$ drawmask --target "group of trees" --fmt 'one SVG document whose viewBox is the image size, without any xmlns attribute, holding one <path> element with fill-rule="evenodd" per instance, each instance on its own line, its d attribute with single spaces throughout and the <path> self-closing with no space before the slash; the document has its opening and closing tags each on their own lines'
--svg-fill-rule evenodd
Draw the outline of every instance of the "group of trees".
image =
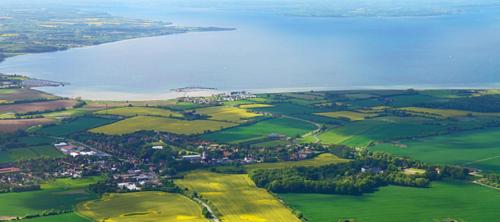
<svg viewBox="0 0 500 222">
<path fill-rule="evenodd" d="M 406 175 L 398 170 L 392 170 L 388 163 L 384 161 L 355 160 L 347 163 L 317 167 L 307 167 L 280 169 L 275 169 L 259 170 L 251 172 L 251 177 L 258 187 L 262 187 L 274 192 L 281 193 L 286 192 L 344 194 L 360 194 L 374 191 L 376 188 L 390 184 L 406 186 L 425 187 L 429 186 L 429 180 L 423 176 L 414 176 Z"/>
<path fill-rule="evenodd" d="M 28 219 L 40 217 L 50 216 L 63 214 L 72 212 L 72 210 L 68 210 L 54 209 L 51 209 L 40 212 L 41 213 L 28 214 L 21 218 L 17 218 L 20 219 Z"/>
<path fill-rule="evenodd" d="M 21 184 L 23 185 L 17 184 L 6 184 L 0 183 L 0 193 L 16 192 L 20 192 L 31 191 L 40 190 L 41 188 L 39 184 Z"/>
<path fill-rule="evenodd" d="M 373 153 L 366 151 L 362 151 L 357 154 L 356 159 L 347 163 L 338 164 L 315 167 L 303 167 L 280 169 L 263 169 L 250 172 L 250 176 L 258 187 L 265 188 L 273 192 L 279 193 L 292 192 L 304 193 L 353 194 L 355 195 L 373 191 L 379 187 L 389 185 L 393 185 L 417 187 L 428 187 L 431 180 L 436 180 L 444 178 L 463 179 L 467 178 L 469 172 L 466 168 L 451 166 L 446 166 L 442 167 L 426 165 L 420 162 L 404 158 L 396 157 L 382 153 Z M 410 175 L 404 173 L 403 169 L 410 167 L 424 169 L 426 173 Z M 347 150 L 342 148 L 342 152 L 348 154 Z"/>
</svg>

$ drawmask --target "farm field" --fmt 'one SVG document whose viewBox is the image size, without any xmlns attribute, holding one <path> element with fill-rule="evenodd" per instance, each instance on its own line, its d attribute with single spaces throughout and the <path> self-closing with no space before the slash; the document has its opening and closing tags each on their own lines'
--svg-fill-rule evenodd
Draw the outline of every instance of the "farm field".
<svg viewBox="0 0 500 222">
<path fill-rule="evenodd" d="M 21 88 L 22 89 L 0 89 L 0 101 L 5 101 L 6 103 L 10 103 L 18 101 L 27 101 L 44 100 L 48 100 L 57 99 L 58 97 L 37 90 Z"/>
<path fill-rule="evenodd" d="M 288 115 L 299 114 L 310 113 L 314 113 L 326 111 L 326 110 L 317 109 L 313 107 L 305 105 L 301 105 L 289 103 L 275 103 L 271 105 L 273 106 L 267 107 L 263 107 L 251 108 L 251 110 L 254 110 L 260 112 L 264 112 L 277 114 Z"/>
<path fill-rule="evenodd" d="M 411 117 L 380 117 L 378 118 L 370 119 L 346 124 L 346 125 L 329 129 L 318 136 L 322 144 L 342 144 L 357 147 L 365 147 L 375 141 L 384 141 L 408 137 L 428 135 L 446 130 L 444 126 L 429 124 L 429 121 L 421 118 Z"/>
<path fill-rule="evenodd" d="M 138 116 L 123 120 L 107 125 L 92 129 L 89 131 L 96 133 L 101 133 L 111 135 L 122 135 L 144 130 L 151 130 L 181 134 L 191 135 L 192 134 L 200 134 L 209 131 L 215 131 L 234 126 L 237 124 L 219 121 L 203 120 L 195 120 L 191 121 L 168 118 L 145 116 Z"/>
<path fill-rule="evenodd" d="M 253 124 L 240 126 L 217 132 L 210 134 L 203 135 L 202 138 L 222 143 L 237 143 L 251 140 L 266 137 L 270 134 L 278 134 L 292 137 L 296 136 L 300 136 L 317 128 L 309 123 L 299 120 L 288 118 L 279 118 L 277 119 L 270 119 L 257 122 Z"/>
<path fill-rule="evenodd" d="M 0 151 L 0 163 L 13 162 L 20 160 L 24 160 L 41 158 L 46 157 L 61 157 L 65 155 L 50 145 L 42 145 L 40 146 L 33 146 L 18 148 L 13 148 L 2 151 Z"/>
<path fill-rule="evenodd" d="M 21 221 L 32 222 L 92 222 L 92 220 L 82 217 L 75 213 L 67 213 L 63 214 L 50 216 L 39 217 L 31 219 L 25 219 Z"/>
<path fill-rule="evenodd" d="M 95 108 L 89 108 L 83 107 L 85 108 L 80 108 L 70 109 L 59 111 L 45 113 L 41 114 L 43 117 L 50 118 L 56 118 L 54 119 L 61 118 L 65 118 L 83 116 L 89 114 L 96 110 Z"/>
<path fill-rule="evenodd" d="M 112 108 L 128 107 L 131 106 L 136 107 L 167 106 L 171 106 L 176 105 L 177 101 L 175 100 L 157 100 L 135 101 L 99 101 L 89 100 L 85 102 L 87 103 L 86 107 L 99 109 Z"/>
<path fill-rule="evenodd" d="M 232 222 L 299 222 L 295 215 L 278 200 L 264 189 L 257 188 L 251 179 L 245 174 L 220 174 L 202 171 L 196 171 L 186 175 L 184 179 L 176 180 L 176 184 L 196 192 L 209 201 L 222 214 L 221 221 Z"/>
<path fill-rule="evenodd" d="M 468 115 L 479 116 L 483 116 L 500 117 L 500 113 L 485 113 L 466 111 L 462 110 L 450 109 L 435 109 L 431 108 L 411 107 L 406 107 L 402 108 L 399 108 L 399 110 L 407 111 L 407 112 L 416 114 L 420 114 L 426 116 L 437 117 L 441 118 L 456 117 L 464 117 Z"/>
<path fill-rule="evenodd" d="M 0 114 L 0 120 L 3 119 L 15 119 L 16 117 L 15 113 L 2 113 L 4 114 Z"/>
<path fill-rule="evenodd" d="M 229 106 L 212 106 L 214 107 L 209 107 L 205 108 L 197 109 L 196 110 L 197 113 L 210 116 L 209 119 L 212 120 L 225 121 L 237 123 L 242 123 L 246 122 L 250 119 L 262 115 L 257 113 L 249 112 L 248 110 L 240 108 Z"/>
<path fill-rule="evenodd" d="M 48 137 L 42 136 L 25 136 L 21 137 L 18 137 L 17 140 L 18 141 L 24 145 L 28 146 L 43 145 L 48 145 L 55 141 L 54 140 L 54 139 Z"/>
<path fill-rule="evenodd" d="M 110 119 L 94 117 L 79 117 L 68 121 L 64 121 L 59 124 L 52 126 L 44 127 L 37 131 L 39 133 L 48 135 L 53 136 L 64 136 L 78 132 L 84 131 L 93 128 L 107 124 L 111 123 L 115 120 Z"/>
<path fill-rule="evenodd" d="M 303 167 L 314 167 L 332 164 L 343 163 L 348 161 L 348 160 L 340 158 L 332 154 L 328 153 L 323 153 L 312 159 L 303 160 L 299 161 L 288 161 L 272 163 L 260 163 L 247 165 L 243 165 L 246 170 L 271 169 L 278 168 Z"/>
<path fill-rule="evenodd" d="M 50 111 L 58 109 L 70 108 L 74 106 L 77 102 L 74 100 L 54 100 L 50 101 L 38 102 L 24 103 L 14 104 L 0 105 L 0 113 L 4 113 L 11 112 L 20 113 L 37 112 Z"/>
<path fill-rule="evenodd" d="M 168 222 L 178 221 L 209 222 L 203 217 L 201 207 L 194 201 L 186 197 L 179 194 L 160 192 L 133 192 L 135 193 L 111 194 L 105 194 L 101 199 L 85 202 L 78 205 L 77 209 L 79 213 L 86 217 L 99 221 L 130 222 L 135 221 Z"/>
<path fill-rule="evenodd" d="M 379 144 L 369 148 L 372 150 L 388 152 L 397 155 L 410 157 L 419 160 L 432 163 L 443 164 L 452 164 L 476 167 L 480 169 L 500 172 L 500 146 L 498 142 L 500 137 L 500 128 L 492 128 L 481 130 L 469 131 L 440 136 L 433 137 L 416 140 L 401 141 L 400 144 Z"/>
<path fill-rule="evenodd" d="M 377 97 L 378 98 L 361 99 L 348 102 L 356 107 L 368 107 L 381 106 L 402 107 L 415 106 L 420 104 L 425 103 L 444 100 L 444 99 L 431 96 L 432 95 L 418 94 L 401 94 L 401 92 L 394 92 L 394 95 L 382 95 L 386 96 L 387 100 L 381 100 Z"/>
<path fill-rule="evenodd" d="M 256 103 L 252 103 L 250 104 L 243 104 L 239 105 L 239 108 L 245 109 L 260 108 L 271 107 L 274 105 L 268 104 L 262 104 Z"/>
<path fill-rule="evenodd" d="M 447 182 L 433 182 L 431 188 L 416 188 L 396 186 L 381 187 L 379 191 L 359 196 L 317 194 L 281 194 L 280 197 L 293 208 L 301 211 L 310 222 L 340 221 L 340 219 L 354 219 L 355 221 L 370 222 L 428 221 L 444 221 L 448 218 L 461 222 L 476 221 L 496 221 L 500 215 L 498 208 L 500 197 L 500 191 L 468 183 L 449 181 Z"/>
<path fill-rule="evenodd" d="M 160 108 L 144 107 L 118 107 L 120 108 L 115 108 L 104 110 L 97 111 L 96 114 L 105 115 L 114 115 L 126 117 L 139 116 L 148 116 L 169 117 L 181 117 L 184 115 L 169 110 Z"/>
<path fill-rule="evenodd" d="M 373 117 L 374 115 L 372 114 L 362 113 L 350 111 L 336 111 L 338 112 L 333 112 L 317 113 L 317 115 L 318 115 L 335 118 L 344 118 L 348 119 L 352 121 L 356 121 L 363 120 L 368 117 Z"/>
<path fill-rule="evenodd" d="M 55 121 L 47 118 L 35 118 L 33 119 L 14 119 L 0 120 L 0 133 L 12 133 L 18 131 L 16 130 L 26 129 L 32 127 L 32 126 L 45 125 L 49 124 L 54 122 Z"/>
<path fill-rule="evenodd" d="M 90 193 L 86 190 L 89 184 L 97 182 L 101 177 L 89 177 L 91 178 L 77 179 L 63 182 L 62 186 L 57 184 L 62 183 L 57 180 L 42 185 L 42 190 L 37 191 L 33 191 L 13 193 L 6 193 L 0 194 L 0 210 L 0 217 L 5 216 L 23 216 L 27 214 L 32 214 L 41 212 L 45 210 L 53 209 L 68 210 L 72 210 L 74 205 L 79 202 L 96 198 L 96 195 Z"/>
</svg>

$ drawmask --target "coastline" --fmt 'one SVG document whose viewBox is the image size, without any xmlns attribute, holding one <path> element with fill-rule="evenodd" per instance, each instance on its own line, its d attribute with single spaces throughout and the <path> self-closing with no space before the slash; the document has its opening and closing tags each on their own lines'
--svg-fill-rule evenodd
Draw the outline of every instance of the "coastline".
<svg viewBox="0 0 500 222">
<path fill-rule="evenodd" d="M 102 42 L 90 45 L 84 45 L 72 47 L 61 49 L 49 50 L 41 52 L 18 53 L 12 55 L 0 54 L 0 64 L 6 61 L 7 59 L 19 56 L 35 54 L 54 53 L 54 52 L 65 51 L 73 49 L 85 48 L 98 46 L 115 43 L 127 41 L 136 39 L 151 38 L 165 36 L 183 34 L 199 32 L 218 32 L 231 31 L 238 30 L 234 28 L 212 27 L 182 27 L 185 28 L 192 28 L 192 30 L 187 30 L 183 32 L 165 34 L 165 33 L 157 35 L 141 36 L 121 39 L 119 40 Z M 172 24 L 174 27 L 173 23 Z"/>
<path fill-rule="evenodd" d="M 32 89 L 38 90 L 58 96 L 70 98 L 81 98 L 86 100 L 99 101 L 142 101 L 165 100 L 175 99 L 180 97 L 189 96 L 193 97 L 200 96 L 210 96 L 215 94 L 231 92 L 232 91 L 245 91 L 256 94 L 275 93 L 288 93 L 314 91 L 338 91 L 361 90 L 405 90 L 409 89 L 424 90 L 456 90 L 465 89 L 469 90 L 480 89 L 496 89 L 500 88 L 500 83 L 494 83 L 490 85 L 396 85 L 386 86 L 382 85 L 362 86 L 338 87 L 298 87 L 243 89 L 231 89 L 209 90 L 203 90 L 188 92 L 177 92 L 170 90 L 146 93 L 137 93 L 110 91 L 96 91 L 92 90 L 84 91 L 72 91 L 72 94 L 59 94 L 50 89 L 56 89 L 59 87 L 36 87 Z"/>
</svg>

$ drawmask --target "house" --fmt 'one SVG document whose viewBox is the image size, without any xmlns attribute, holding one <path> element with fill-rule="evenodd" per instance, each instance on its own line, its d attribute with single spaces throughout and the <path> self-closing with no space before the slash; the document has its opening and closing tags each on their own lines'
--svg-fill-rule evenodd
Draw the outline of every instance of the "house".
<svg viewBox="0 0 500 222">
<path fill-rule="evenodd" d="M 22 171 L 18 168 L 12 167 L 8 167 L 10 168 L 0 168 L 0 174 L 7 173 L 14 173 Z"/>
<path fill-rule="evenodd" d="M 69 145 L 65 142 L 62 142 L 54 144 L 55 147 L 60 147 L 67 146 Z"/>
<path fill-rule="evenodd" d="M 156 146 L 152 146 L 152 149 L 157 150 L 162 150 L 163 148 L 163 146 L 158 146 L 160 145 Z"/>
<path fill-rule="evenodd" d="M 121 189 L 126 189 L 130 191 L 137 191 L 141 190 L 140 187 L 136 187 L 138 186 L 134 183 L 124 182 L 126 183 L 119 183 L 118 182 L 117 187 Z"/>
<path fill-rule="evenodd" d="M 182 156 L 182 160 L 191 161 L 200 161 L 202 158 L 202 156 L 198 154 L 196 155 L 188 155 Z"/>
</svg>

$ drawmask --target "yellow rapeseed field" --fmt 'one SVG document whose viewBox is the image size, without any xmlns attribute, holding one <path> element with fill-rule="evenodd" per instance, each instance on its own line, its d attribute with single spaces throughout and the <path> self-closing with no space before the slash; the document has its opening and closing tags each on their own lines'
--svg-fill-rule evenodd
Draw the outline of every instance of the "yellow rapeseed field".
<svg viewBox="0 0 500 222">
<path fill-rule="evenodd" d="M 222 214 L 221 219 L 224 222 L 301 222 L 291 211 L 272 195 L 263 189 L 257 188 L 251 179 L 245 174 L 221 174 L 203 171 L 196 171 L 188 174 L 182 179 L 176 181 L 177 184 L 196 192 L 209 201 Z"/>
<path fill-rule="evenodd" d="M 178 134 L 183 134 L 187 135 L 204 133 L 208 131 L 216 131 L 237 125 L 236 124 L 227 122 L 204 120 L 194 120 L 192 121 L 168 118 L 148 116 L 136 116 L 107 125 L 92 129 L 91 132 L 112 135 L 121 135 L 128 134 L 143 130 L 149 130 L 167 132 Z"/>
<path fill-rule="evenodd" d="M 243 104 L 238 107 L 244 109 L 259 108 L 271 107 L 274 105 L 268 104 L 262 104 L 259 103 L 255 104 Z"/>
<path fill-rule="evenodd" d="M 250 119 L 262 115 L 260 114 L 255 113 L 248 111 L 248 110 L 236 107 L 228 106 L 214 106 L 212 107 L 203 108 L 199 109 L 196 109 L 196 112 L 202 114 L 210 116 L 211 121 L 212 120 L 225 121 L 237 123 L 243 123 Z"/>
<path fill-rule="evenodd" d="M 171 117 L 182 117 L 182 114 L 171 111 L 166 109 L 147 107 L 118 107 L 120 108 L 115 108 L 104 110 L 97 111 L 96 114 L 105 115 L 114 115 L 127 117 L 138 116 L 150 116 Z"/>
</svg>

